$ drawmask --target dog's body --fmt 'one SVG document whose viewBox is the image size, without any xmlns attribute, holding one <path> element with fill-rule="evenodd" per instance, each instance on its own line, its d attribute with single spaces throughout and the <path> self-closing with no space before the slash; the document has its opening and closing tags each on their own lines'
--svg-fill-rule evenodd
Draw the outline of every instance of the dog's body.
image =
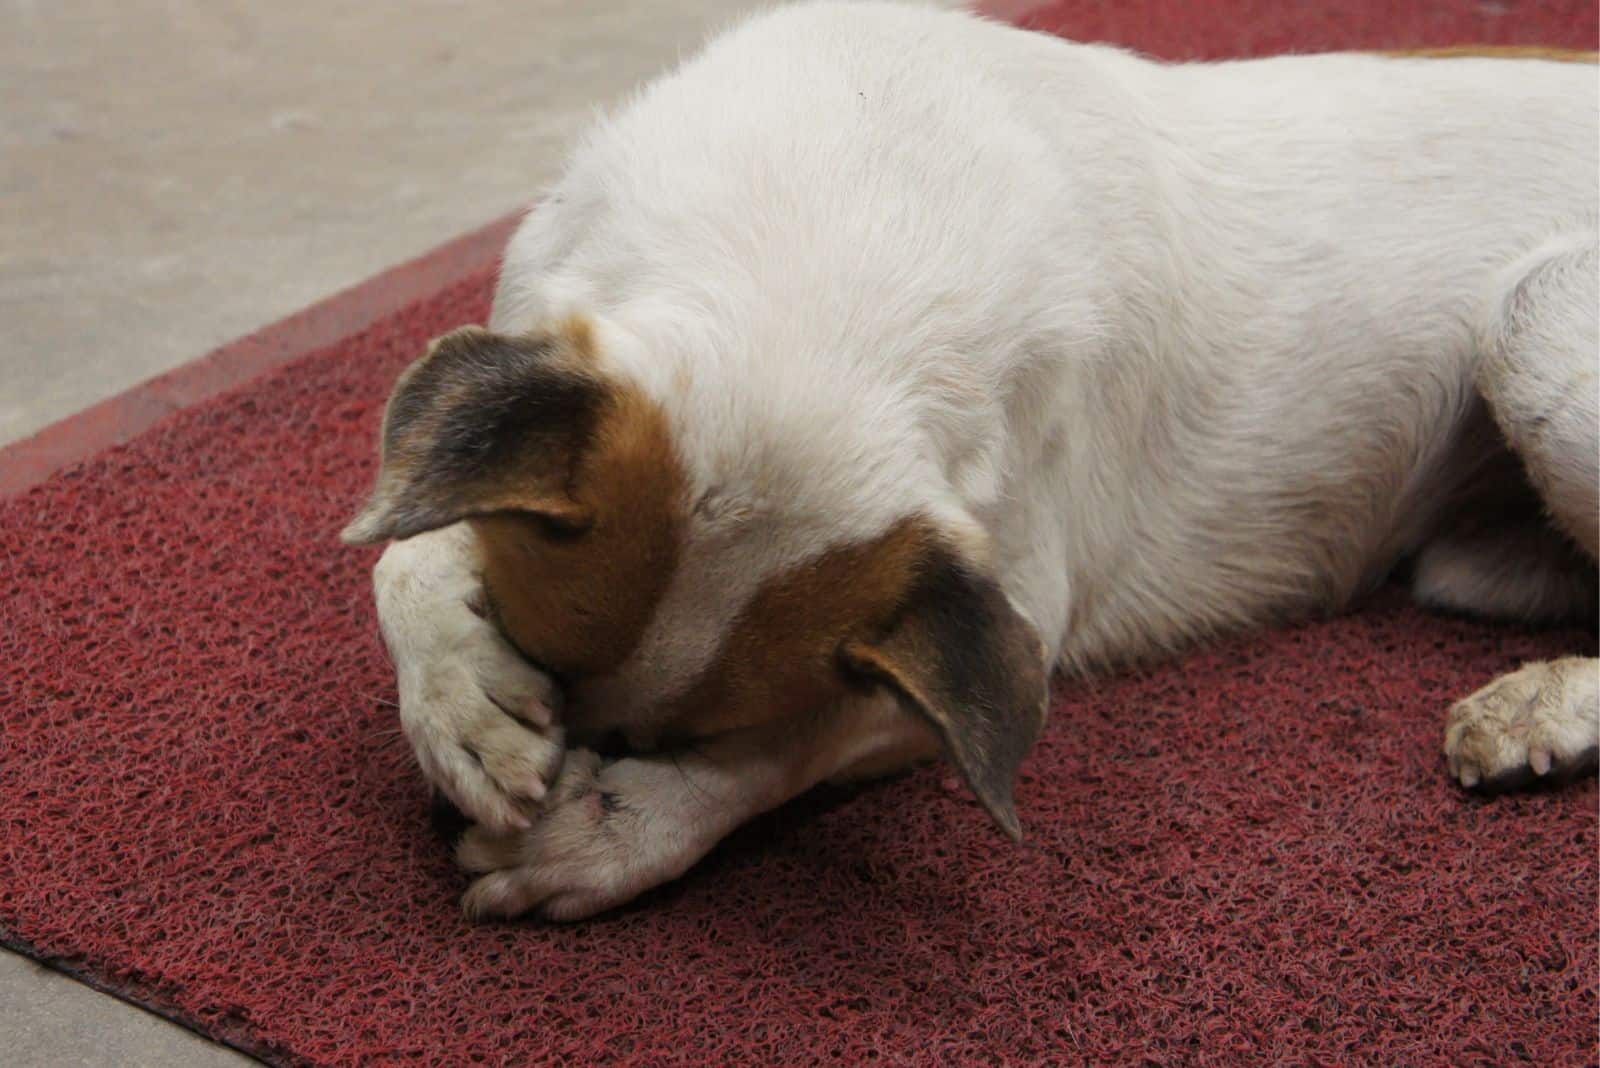
<svg viewBox="0 0 1600 1068">
<path fill-rule="evenodd" d="M 1455 609 L 1533 618 L 1593 613 L 1600 441 L 1596 356 L 1596 78 L 1590 65 L 1336 55 L 1176 67 L 916 7 L 817 3 L 748 21 L 598 127 L 509 246 L 490 328 L 447 337 L 397 389 L 386 426 L 384 475 L 352 538 L 401 537 L 377 569 L 380 615 L 401 676 L 402 715 L 426 772 L 481 826 L 464 845 L 477 911 L 582 916 L 680 873 L 734 825 L 825 777 L 886 771 L 945 747 L 1008 830 L 1011 775 L 1038 728 L 1048 669 L 1094 670 L 1163 653 L 1220 632 L 1345 607 L 1409 558 L 1420 598 Z M 1463 782 L 1581 763 L 1596 742 L 1600 681 L 1592 660 L 1535 666 L 1457 707 L 1446 749 Z M 544 680 L 511 650 L 558 672 L 570 697 L 564 727 L 580 740 L 621 729 L 635 748 L 674 750 L 608 764 L 564 747 Z"/>
</svg>

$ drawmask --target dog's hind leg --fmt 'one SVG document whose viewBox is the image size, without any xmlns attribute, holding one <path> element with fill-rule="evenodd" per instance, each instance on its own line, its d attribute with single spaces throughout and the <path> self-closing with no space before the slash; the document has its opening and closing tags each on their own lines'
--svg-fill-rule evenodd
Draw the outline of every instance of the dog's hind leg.
<svg viewBox="0 0 1600 1068">
<path fill-rule="evenodd" d="M 1511 448 L 1518 453 L 1554 524 L 1593 558 L 1600 553 L 1600 237 L 1592 233 L 1549 243 L 1514 265 L 1487 334 L 1477 382 Z"/>
<path fill-rule="evenodd" d="M 1547 534 L 1525 541 L 1521 582 L 1513 576 L 1518 546 L 1505 541 L 1471 554 L 1447 539 L 1423 554 L 1418 570 L 1418 595 L 1458 607 L 1523 616 L 1538 615 L 1505 602 L 1508 590 L 1533 596 L 1537 607 L 1593 607 L 1595 558 L 1600 552 L 1600 240 L 1591 230 L 1548 242 L 1501 274 L 1485 329 L 1477 385 L 1509 446 L 1521 462 L 1551 527 L 1569 541 L 1564 547 Z M 1600 659 L 1570 657 L 1523 666 L 1455 704 L 1448 717 L 1444 746 L 1451 772 L 1464 786 L 1507 786 L 1546 776 L 1577 774 L 1594 768 L 1600 744 Z"/>
<path fill-rule="evenodd" d="M 1472 414 L 1462 445 L 1463 457 L 1481 457 L 1475 463 L 1464 458 L 1460 484 L 1450 492 L 1442 509 L 1443 523 L 1414 558 L 1411 579 L 1413 597 L 1425 607 L 1446 612 L 1533 623 L 1589 622 L 1600 613 L 1600 578 L 1593 558 L 1553 525 L 1540 498 L 1528 480 L 1522 460 L 1508 449 L 1485 404 Z"/>
</svg>

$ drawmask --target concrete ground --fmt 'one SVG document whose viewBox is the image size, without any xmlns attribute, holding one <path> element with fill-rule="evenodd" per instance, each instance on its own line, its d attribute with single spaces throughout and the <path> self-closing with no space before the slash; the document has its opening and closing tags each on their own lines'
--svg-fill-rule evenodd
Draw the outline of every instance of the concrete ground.
<svg viewBox="0 0 1600 1068">
<path fill-rule="evenodd" d="M 664 66 L 751 0 L 207 0 L 0 0 L 0 413 L 2 445 L 524 204 L 553 176 L 566 142 L 592 111 Z M 17 957 L 0 953 L 0 1057 L 7 1065 L 180 1066 L 244 1063 L 237 1055 Z"/>
</svg>

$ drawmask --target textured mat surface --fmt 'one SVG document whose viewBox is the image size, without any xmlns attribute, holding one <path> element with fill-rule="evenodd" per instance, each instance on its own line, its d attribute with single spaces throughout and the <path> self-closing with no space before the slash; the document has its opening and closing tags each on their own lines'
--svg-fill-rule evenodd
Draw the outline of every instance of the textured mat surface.
<svg viewBox="0 0 1600 1068">
<path fill-rule="evenodd" d="M 1596 1008 L 1597 784 L 1484 802 L 1448 785 L 1437 749 L 1443 702 L 1526 658 L 1594 647 L 1592 632 L 1527 632 L 1422 616 L 1391 595 L 1354 617 L 1231 642 L 1150 673 L 1064 689 L 1018 793 L 1029 842 L 1008 847 L 947 771 L 932 767 L 880 786 L 808 797 L 741 832 L 685 879 L 615 916 L 578 927 L 467 926 L 454 905 L 463 883 L 428 827 L 426 796 L 396 730 L 391 676 L 377 637 L 365 577 L 373 554 L 342 551 L 333 537 L 371 478 L 376 420 L 391 378 L 430 335 L 485 314 L 486 270 L 227 397 L 185 411 L 136 440 L 0 505 L 0 937 L 211 1034 L 281 1063 L 441 1062 L 966 1063 L 982 1060 L 1188 1063 L 1272 1056 L 1286 1063 L 1594 1063 Z M 1297 3 L 1304 30 L 1240 49 L 1516 40 L 1593 47 L 1592 9 L 1446 4 L 1446 28 L 1350 39 Z M 1111 34 L 1110 11 L 1132 12 L 1121 38 L 1227 51 L 1216 13 L 1145 3 L 1071 7 L 1045 21 L 1086 36 Z M 1533 28 L 1478 33 L 1491 7 Z"/>
</svg>

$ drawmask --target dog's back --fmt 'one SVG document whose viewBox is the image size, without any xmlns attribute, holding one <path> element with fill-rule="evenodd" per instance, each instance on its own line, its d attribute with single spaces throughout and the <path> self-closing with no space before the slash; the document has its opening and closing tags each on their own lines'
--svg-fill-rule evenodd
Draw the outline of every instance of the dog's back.
<svg viewBox="0 0 1600 1068">
<path fill-rule="evenodd" d="M 1111 48 L 1073 44 L 961 16 L 894 5 L 801 4 L 748 22 L 636 100 L 589 138 L 553 201 L 514 243 L 495 312 L 501 330 L 550 319 L 568 303 L 607 316 L 641 344 L 608 351 L 661 398 L 710 467 L 725 457 L 801 458 L 801 473 L 769 479 L 826 515 L 860 514 L 862 532 L 916 508 L 971 513 L 988 529 L 1011 591 L 1078 664 L 1121 659 L 1220 629 L 1346 602 L 1427 536 L 1444 486 L 1480 459 L 1457 449 L 1458 432 L 1473 415 L 1474 325 L 1494 271 L 1562 227 L 1593 224 L 1597 93 L 1592 67 L 1556 63 L 1334 55 L 1195 65 L 1159 65 Z"/>
</svg>

